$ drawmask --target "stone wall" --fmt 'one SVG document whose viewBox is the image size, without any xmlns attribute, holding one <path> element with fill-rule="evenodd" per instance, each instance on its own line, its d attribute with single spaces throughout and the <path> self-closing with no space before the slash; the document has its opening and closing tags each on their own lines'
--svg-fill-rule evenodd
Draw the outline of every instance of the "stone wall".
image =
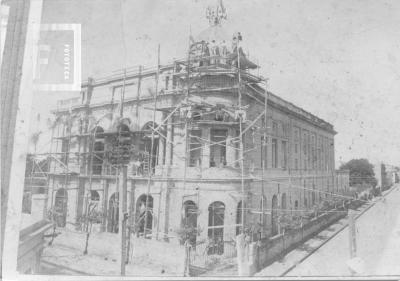
<svg viewBox="0 0 400 281">
<path fill-rule="evenodd" d="M 301 228 L 288 231 L 283 234 L 281 234 L 255 242 L 246 245 L 240 242 L 240 238 L 238 235 L 238 260 L 239 276 L 250 276 L 269 265 L 270 264 L 283 253 L 292 249 L 300 243 L 308 239 L 336 221 L 346 216 L 347 213 L 337 212 L 335 213 L 327 213 L 323 214 L 318 217 L 313 219 Z M 244 249 L 240 249 L 240 245 L 243 245 Z"/>
</svg>

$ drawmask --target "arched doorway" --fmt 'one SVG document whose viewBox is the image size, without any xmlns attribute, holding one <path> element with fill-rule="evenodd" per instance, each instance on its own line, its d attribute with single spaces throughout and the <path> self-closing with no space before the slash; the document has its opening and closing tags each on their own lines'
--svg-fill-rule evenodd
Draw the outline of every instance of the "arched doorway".
<svg viewBox="0 0 400 281">
<path fill-rule="evenodd" d="M 209 255 L 213 254 L 217 254 L 219 255 L 223 254 L 224 250 L 224 217 L 225 207 L 224 203 L 220 202 L 221 201 L 216 201 L 209 205 L 208 209 L 209 213 L 208 232 L 208 237 L 210 241 L 210 244 L 208 252 Z"/>
<path fill-rule="evenodd" d="M 183 223 L 182 223 L 188 230 L 187 236 L 186 239 L 188 239 L 192 246 L 196 244 L 197 228 L 197 224 L 198 208 L 196 204 L 192 201 L 188 200 L 184 202 L 183 206 L 184 212 Z"/>
<path fill-rule="evenodd" d="M 315 206 L 316 202 L 315 190 L 315 186 L 313 186 L 312 197 L 312 206 Z"/>
<path fill-rule="evenodd" d="M 57 190 L 55 198 L 54 208 L 55 218 L 57 226 L 61 227 L 65 227 L 66 225 L 67 210 L 68 204 L 68 194 L 66 190 L 67 189 L 62 188 Z"/>
<path fill-rule="evenodd" d="M 150 194 L 147 198 L 146 194 L 142 194 L 138 199 L 136 205 L 136 213 L 137 215 L 136 224 L 138 227 L 138 235 L 144 235 L 145 229 L 146 231 L 146 238 L 152 233 L 153 219 L 153 198 Z M 147 202 L 147 206 L 146 208 L 146 204 Z"/>
<path fill-rule="evenodd" d="M 287 204 L 286 193 L 283 193 L 281 197 L 281 208 L 282 210 L 286 210 L 287 208 Z"/>
<path fill-rule="evenodd" d="M 104 152 L 105 148 L 104 143 L 104 130 L 102 127 L 98 126 L 95 129 L 94 136 L 94 140 L 91 165 L 92 165 L 92 174 L 96 175 L 100 175 L 102 173 L 102 169 L 104 157 Z"/>
<path fill-rule="evenodd" d="M 113 193 L 109 200 L 108 222 L 107 228 L 107 232 L 118 233 L 119 227 L 119 194 L 120 193 L 117 192 Z"/>
<path fill-rule="evenodd" d="M 272 203 L 271 222 L 271 235 L 273 236 L 277 234 L 278 234 L 278 200 L 276 195 L 274 195 L 272 199 Z"/>
<path fill-rule="evenodd" d="M 264 231 L 267 225 L 267 214 L 266 216 L 267 210 L 267 199 L 265 195 L 262 195 L 260 199 L 259 207 L 259 211 L 261 212 L 259 216 L 259 220 L 260 228 L 263 232 Z"/>
</svg>

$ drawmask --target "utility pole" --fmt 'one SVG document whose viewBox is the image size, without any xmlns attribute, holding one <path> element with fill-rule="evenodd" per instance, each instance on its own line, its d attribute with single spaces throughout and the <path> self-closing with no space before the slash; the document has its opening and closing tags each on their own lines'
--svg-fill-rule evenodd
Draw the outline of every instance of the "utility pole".
<svg viewBox="0 0 400 281">
<path fill-rule="evenodd" d="M 121 271 L 121 276 L 125 276 L 126 254 L 126 232 L 127 210 L 127 172 L 127 165 L 120 165 L 120 177 L 118 185 L 119 189 L 119 231 L 121 246 L 121 257 L 120 261 Z"/>
<path fill-rule="evenodd" d="M 244 155 L 243 132 L 243 126 L 242 103 L 242 97 L 241 88 L 242 84 L 241 81 L 240 50 L 240 46 L 241 36 L 239 32 L 237 34 L 237 43 L 236 47 L 237 55 L 237 60 L 238 82 L 238 109 L 241 114 L 239 114 L 239 127 L 240 145 L 239 150 L 240 148 L 241 168 L 241 186 L 242 200 L 241 221 L 242 225 L 242 229 L 241 233 L 244 234 L 245 220 L 245 200 L 244 177 Z"/>
</svg>

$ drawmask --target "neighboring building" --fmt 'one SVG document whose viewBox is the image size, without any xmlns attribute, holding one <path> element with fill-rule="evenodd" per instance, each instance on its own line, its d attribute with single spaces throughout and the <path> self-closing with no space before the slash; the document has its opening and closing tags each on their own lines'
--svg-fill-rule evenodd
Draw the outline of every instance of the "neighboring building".
<svg viewBox="0 0 400 281">
<path fill-rule="evenodd" d="M 45 232 L 51 228 L 52 224 L 48 221 L 43 219 L 45 209 L 45 203 L 47 200 L 47 195 L 43 194 L 36 194 L 32 196 L 32 206 L 30 214 L 24 213 L 22 216 L 19 238 L 18 256 L 17 267 L 18 272 L 25 274 L 34 274 L 40 272 L 40 262 L 45 242 L 44 238 Z"/>
<path fill-rule="evenodd" d="M 395 166 L 387 164 L 381 163 L 379 163 L 374 165 L 374 170 L 375 176 L 377 180 L 377 186 L 385 190 L 389 188 L 394 184 L 398 182 L 399 182 L 399 168 Z"/>
<path fill-rule="evenodd" d="M 237 45 L 240 33 L 233 38 L 225 34 L 222 25 L 223 16 L 210 16 L 211 26 L 193 39 L 189 59 L 178 60 L 170 64 L 150 69 L 140 68 L 136 71 L 100 79 L 90 79 L 83 84 L 80 98 L 61 101 L 55 112 L 54 140 L 51 152 L 53 156 L 49 175 L 48 206 L 60 214 L 58 226 L 77 226 L 89 205 L 102 214 L 101 224 L 103 231 L 118 232 L 118 198 L 117 187 L 118 161 L 116 154 L 128 158 L 128 202 L 139 233 L 144 232 L 146 203 L 150 210 L 147 214 L 147 227 L 155 239 L 172 239 L 183 225 L 192 226 L 202 230 L 198 236 L 191 236 L 191 242 L 209 239 L 221 245 L 208 253 L 223 253 L 222 241 L 230 241 L 240 230 L 243 215 L 246 227 L 259 227 L 262 235 L 275 235 L 279 232 L 278 217 L 280 213 L 302 214 L 326 200 L 331 200 L 334 193 L 344 194 L 349 185 L 347 173 L 336 174 L 334 164 L 334 137 L 336 133 L 331 124 L 265 90 L 263 78 L 251 73 L 256 67 Z M 266 101 L 267 119 L 263 116 Z M 241 149 L 244 155 L 242 172 Z M 116 152 L 115 143 L 120 145 Z M 241 139 L 240 131 L 245 131 Z M 155 128 L 160 128 L 154 135 Z M 239 56 L 240 78 L 238 68 Z"/>
</svg>

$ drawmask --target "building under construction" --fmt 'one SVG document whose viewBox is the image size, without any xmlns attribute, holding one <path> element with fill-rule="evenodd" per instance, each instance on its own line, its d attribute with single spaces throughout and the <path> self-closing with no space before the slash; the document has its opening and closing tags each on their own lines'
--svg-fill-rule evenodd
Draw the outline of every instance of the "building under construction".
<svg viewBox="0 0 400 281">
<path fill-rule="evenodd" d="M 81 227 L 88 217 L 96 217 L 93 223 L 100 231 L 119 232 L 120 200 L 127 206 L 127 223 L 131 232 L 138 236 L 172 242 L 181 241 L 184 234 L 193 246 L 208 240 L 208 254 L 223 254 L 228 252 L 229 243 L 239 232 L 246 231 L 255 239 L 278 234 L 287 224 L 314 212 L 329 202 L 334 202 L 338 195 L 346 193 L 348 188 L 348 175 L 336 174 L 334 166 L 334 137 L 336 133 L 332 125 L 268 91 L 266 79 L 256 74 L 258 67 L 242 50 L 241 43 L 244 39 L 240 32 L 226 35 L 222 24 L 227 15 L 221 4 L 207 13 L 210 26 L 197 36 L 188 38 L 189 51 L 183 58 L 167 65 L 158 65 L 153 68 L 137 67 L 125 69 L 109 77 L 89 79 L 83 84 L 80 98 L 60 101 L 54 113 L 53 137 L 48 157 L 51 161 L 47 174 L 48 210 L 52 210 L 59 227 Z M 127 169 L 127 193 L 119 196 L 123 179 L 119 174 Z"/>
</svg>

